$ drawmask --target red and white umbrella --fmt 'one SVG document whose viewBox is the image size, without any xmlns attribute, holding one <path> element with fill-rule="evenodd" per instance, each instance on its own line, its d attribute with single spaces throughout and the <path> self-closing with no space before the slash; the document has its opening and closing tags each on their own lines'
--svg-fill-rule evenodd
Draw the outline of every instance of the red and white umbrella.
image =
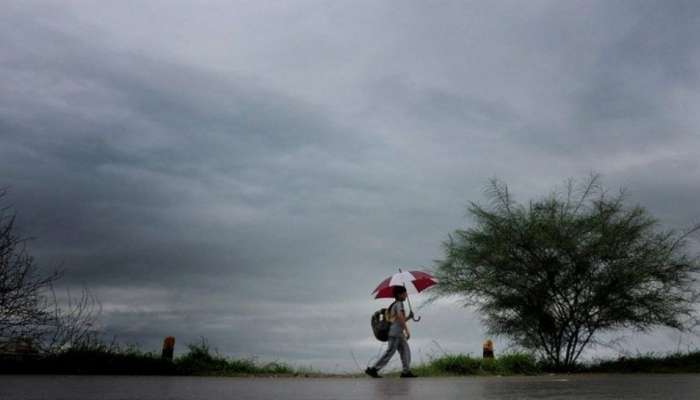
<svg viewBox="0 0 700 400">
<path fill-rule="evenodd" d="M 402 286 L 406 288 L 407 293 L 418 293 L 437 283 L 436 279 L 428 273 L 420 271 L 403 271 L 399 268 L 399 272 L 383 280 L 372 293 L 375 299 L 384 298 L 394 298 L 394 286 Z M 419 321 L 421 317 L 414 318 L 410 301 L 407 296 L 410 313 L 409 317 L 415 321 Z"/>
<path fill-rule="evenodd" d="M 404 286 L 407 290 L 408 293 L 419 293 L 429 287 L 437 283 L 436 279 L 428 273 L 420 271 L 403 271 L 399 270 L 399 272 L 383 280 L 371 294 L 375 294 L 375 299 L 382 298 L 393 298 L 393 286 Z"/>
</svg>

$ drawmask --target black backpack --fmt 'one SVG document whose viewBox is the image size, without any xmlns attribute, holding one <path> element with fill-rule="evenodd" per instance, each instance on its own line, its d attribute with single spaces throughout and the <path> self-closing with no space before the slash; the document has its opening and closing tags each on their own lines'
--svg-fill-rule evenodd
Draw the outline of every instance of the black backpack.
<svg viewBox="0 0 700 400">
<path fill-rule="evenodd" d="M 371 326 L 374 334 L 377 340 L 384 342 L 388 341 L 388 335 L 391 323 L 388 319 L 388 315 L 390 308 L 397 302 L 393 302 L 388 308 L 383 308 L 377 311 L 372 315 L 371 320 Z"/>
</svg>

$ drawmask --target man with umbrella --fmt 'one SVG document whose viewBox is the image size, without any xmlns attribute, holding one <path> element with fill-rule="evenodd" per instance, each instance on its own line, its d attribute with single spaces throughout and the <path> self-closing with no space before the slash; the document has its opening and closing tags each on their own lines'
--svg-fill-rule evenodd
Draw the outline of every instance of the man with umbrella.
<svg viewBox="0 0 700 400">
<path fill-rule="evenodd" d="M 371 367 L 366 368 L 365 373 L 374 378 L 380 378 L 378 371 L 386 366 L 396 351 L 399 351 L 403 368 L 401 375 L 402 379 L 416 377 L 410 370 L 411 355 L 408 343 L 410 332 L 406 323 L 409 318 L 419 322 L 420 318 L 414 318 L 412 310 L 406 316 L 403 302 L 408 299 L 407 286 L 417 293 L 435 284 L 436 280 L 429 274 L 419 271 L 403 271 L 399 269 L 399 273 L 395 274 L 381 282 L 374 292 L 376 298 L 382 298 L 393 297 L 395 300 L 387 311 L 388 319 L 391 323 L 389 330 L 387 349 L 380 359 Z M 409 309 L 411 308 L 409 299 Z"/>
<path fill-rule="evenodd" d="M 391 323 L 387 347 L 385 352 L 375 365 L 366 369 L 365 373 L 375 378 L 379 378 L 378 371 L 386 366 L 398 349 L 403 367 L 401 378 L 417 377 L 410 370 L 411 354 L 407 339 L 410 339 L 410 332 L 406 324 L 407 318 L 412 318 L 412 313 L 407 317 L 404 310 L 403 302 L 407 297 L 406 287 L 401 286 L 393 286 L 393 290 L 395 301 L 390 307 L 387 312 Z"/>
</svg>

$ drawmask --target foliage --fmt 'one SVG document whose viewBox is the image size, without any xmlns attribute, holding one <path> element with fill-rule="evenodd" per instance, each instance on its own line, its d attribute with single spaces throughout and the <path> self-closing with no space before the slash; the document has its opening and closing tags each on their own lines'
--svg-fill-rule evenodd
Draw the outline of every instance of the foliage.
<svg viewBox="0 0 700 400">
<path fill-rule="evenodd" d="M 615 360 L 606 360 L 600 361 L 589 366 L 585 369 L 587 372 L 626 373 L 696 373 L 700 372 L 700 350 L 687 353 L 675 353 L 663 356 L 663 355 L 648 354 L 635 357 L 621 357 Z"/>
<path fill-rule="evenodd" d="M 513 353 L 490 359 L 488 358 L 477 358 L 464 354 L 446 354 L 439 357 L 433 358 L 427 363 L 414 367 L 413 370 L 420 376 L 489 375 L 525 375 L 538 374 L 540 370 L 533 356 L 528 354 L 520 353 Z"/>
<path fill-rule="evenodd" d="M 308 368 L 294 368 L 285 363 L 275 362 L 260 364 L 251 359 L 231 359 L 212 353 L 205 339 L 198 343 L 188 345 L 188 352 L 172 361 L 161 357 L 159 353 L 143 352 L 134 347 L 121 347 L 115 344 L 98 343 L 83 347 L 76 347 L 53 353 L 28 357 L 4 357 L 0 355 L 0 373 L 92 374 L 137 375 L 191 375 L 214 376 L 261 375 L 318 376 L 323 375 Z"/>
<path fill-rule="evenodd" d="M 260 365 L 251 359 L 231 359 L 212 353 L 206 340 L 202 339 L 200 343 L 192 344 L 188 344 L 188 353 L 176 359 L 175 364 L 180 373 L 188 375 L 221 375 L 225 376 L 232 375 L 292 375 L 298 373 L 293 368 L 286 364 L 277 362 L 271 362 L 266 364 Z"/>
<path fill-rule="evenodd" d="M 435 297 L 460 295 L 467 305 L 477 306 L 490 333 L 505 335 L 524 348 L 537 351 L 556 368 L 573 367 L 586 346 L 595 343 L 597 334 L 622 328 L 633 328 L 644 331 L 660 325 L 681 329 L 691 328 L 694 320 L 693 305 L 699 297 L 694 283 L 700 267 L 697 260 L 688 256 L 685 251 L 687 236 L 700 229 L 698 225 L 685 232 L 664 231 L 643 207 L 625 205 L 624 191 L 612 197 L 600 186 L 598 176 L 593 176 L 582 186 L 569 181 L 564 193 L 555 192 L 544 198 L 525 205 L 515 203 L 506 185 L 492 180 L 487 193 L 491 201 L 488 208 L 471 202 L 468 210 L 476 222 L 472 228 L 455 232 L 444 245 L 445 259 L 438 262 L 436 274 L 440 282 L 435 289 Z"/>
<path fill-rule="evenodd" d="M 497 369 L 503 374 L 523 374 L 527 375 L 539 373 L 540 369 L 537 365 L 534 355 L 522 353 L 513 353 L 511 354 L 505 354 L 497 358 L 499 368 Z"/>
<path fill-rule="evenodd" d="M 69 348 L 65 350 L 33 357 L 18 357 L 2 359 L 0 363 L 0 373 L 63 374 L 99 374 L 122 375 L 171 375 L 179 373 L 171 361 L 162 359 L 154 354 L 142 352 L 134 348 L 120 348 L 116 346 L 103 344 L 90 346 Z"/>
<path fill-rule="evenodd" d="M 430 366 L 436 369 L 437 371 L 449 374 L 460 375 L 467 375 L 476 374 L 479 370 L 481 366 L 481 360 L 473 358 L 467 355 L 459 354 L 455 355 L 446 355 L 435 359 L 430 362 Z"/>
<path fill-rule="evenodd" d="M 43 374 L 178 375 L 223 376 L 290 376 L 313 377 L 334 376 L 307 368 L 295 368 L 283 363 L 258 364 L 249 359 L 231 359 L 212 354 L 206 341 L 188 346 L 188 352 L 172 361 L 161 358 L 159 354 L 142 351 L 134 347 L 121 347 L 114 344 L 69 349 L 52 354 L 23 358 L 0 358 L 0 374 Z M 413 371 L 421 376 L 510 375 L 532 375 L 544 372 L 564 372 L 545 360 L 537 362 L 533 355 L 525 353 L 507 353 L 492 359 L 478 358 L 463 354 L 447 354 L 432 358 L 426 363 L 414 366 Z M 575 364 L 574 372 L 611 373 L 669 373 L 700 372 L 700 351 L 684 354 L 676 353 L 665 356 L 650 354 L 611 360 L 602 360 L 589 364 Z"/>
</svg>

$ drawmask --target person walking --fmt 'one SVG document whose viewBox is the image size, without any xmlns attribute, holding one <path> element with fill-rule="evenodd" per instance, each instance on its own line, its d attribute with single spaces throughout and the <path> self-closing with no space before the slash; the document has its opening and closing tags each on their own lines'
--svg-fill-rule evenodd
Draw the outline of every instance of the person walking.
<svg viewBox="0 0 700 400">
<path fill-rule="evenodd" d="M 374 378 L 380 378 L 379 371 L 387 365 L 397 350 L 399 352 L 403 368 L 400 376 L 403 378 L 410 378 L 417 377 L 410 371 L 411 354 L 408 342 L 410 338 L 410 333 L 406 321 L 412 317 L 412 313 L 406 316 L 403 303 L 407 297 L 406 287 L 401 286 L 393 286 L 393 292 L 395 301 L 389 308 L 387 312 L 389 319 L 391 323 L 389 331 L 387 348 L 385 352 L 375 365 L 366 369 L 365 373 Z"/>
</svg>

